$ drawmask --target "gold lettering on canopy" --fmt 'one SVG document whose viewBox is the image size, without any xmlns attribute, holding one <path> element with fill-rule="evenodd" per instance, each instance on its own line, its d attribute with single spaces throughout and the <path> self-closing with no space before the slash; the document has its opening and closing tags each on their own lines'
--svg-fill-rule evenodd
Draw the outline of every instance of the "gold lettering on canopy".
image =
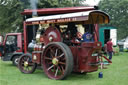
<svg viewBox="0 0 128 85">
<path fill-rule="evenodd" d="M 40 24 L 45 24 L 45 21 L 40 21 Z"/>
<path fill-rule="evenodd" d="M 47 23 L 55 23 L 55 20 L 47 20 Z"/>
<path fill-rule="evenodd" d="M 66 22 L 79 21 L 83 21 L 88 20 L 88 16 L 82 16 L 78 17 L 74 17 L 70 18 L 56 19 L 50 20 L 36 21 L 31 21 L 33 22 L 29 21 L 31 22 L 27 22 L 25 23 L 29 25 L 32 24 L 42 24 L 55 23 L 61 23 Z"/>
<path fill-rule="evenodd" d="M 36 22 L 32 22 L 32 24 L 39 24 L 39 22 L 37 20 Z"/>
</svg>

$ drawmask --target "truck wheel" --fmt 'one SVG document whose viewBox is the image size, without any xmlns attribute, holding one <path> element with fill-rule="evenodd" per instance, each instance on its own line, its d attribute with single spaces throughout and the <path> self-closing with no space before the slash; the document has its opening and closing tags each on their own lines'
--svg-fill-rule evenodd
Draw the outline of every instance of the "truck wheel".
<svg viewBox="0 0 128 85">
<path fill-rule="evenodd" d="M 27 74 L 33 73 L 35 70 L 37 66 L 37 64 L 32 62 L 32 55 L 27 54 L 23 54 L 20 58 L 18 63 L 18 67 L 21 72 Z"/>
<path fill-rule="evenodd" d="M 49 44 L 48 44 L 44 50 L 42 56 L 42 61 L 41 61 L 44 72 L 48 77 L 48 78 L 53 79 L 60 80 L 65 78 L 72 72 L 73 68 L 73 57 L 71 51 L 68 46 L 63 43 L 59 42 L 54 42 Z"/>
<path fill-rule="evenodd" d="M 19 65 L 18 64 L 19 56 L 14 56 L 12 59 L 12 64 L 15 66 Z"/>
</svg>

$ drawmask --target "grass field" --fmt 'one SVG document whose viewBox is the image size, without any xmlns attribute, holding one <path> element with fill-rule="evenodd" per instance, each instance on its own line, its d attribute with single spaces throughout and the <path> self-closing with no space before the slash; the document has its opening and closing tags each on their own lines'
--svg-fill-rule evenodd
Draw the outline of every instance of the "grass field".
<svg viewBox="0 0 128 85">
<path fill-rule="evenodd" d="M 104 69 L 103 72 L 103 77 L 102 79 L 98 78 L 98 73 L 102 70 L 99 70 L 96 72 L 89 73 L 85 75 L 86 74 L 76 74 L 74 73 L 70 74 L 66 80 L 52 80 L 47 78 L 44 74 L 42 70 L 37 70 L 32 74 L 25 74 L 21 73 L 17 67 L 14 66 L 13 67 L 11 62 L 4 62 L 0 60 L 0 85 L 128 85 L 128 53 L 124 52 L 126 53 L 120 53 L 120 55 L 118 56 L 113 56 L 113 61 L 112 65 L 109 66 L 108 69 Z"/>
</svg>

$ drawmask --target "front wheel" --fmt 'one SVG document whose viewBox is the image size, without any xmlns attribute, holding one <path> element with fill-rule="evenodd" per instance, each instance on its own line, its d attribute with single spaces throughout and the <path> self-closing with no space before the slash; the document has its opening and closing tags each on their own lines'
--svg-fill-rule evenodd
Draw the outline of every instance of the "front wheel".
<svg viewBox="0 0 128 85">
<path fill-rule="evenodd" d="M 72 72 L 73 68 L 73 58 L 72 53 L 68 46 L 63 43 L 59 42 L 55 42 L 53 43 L 49 43 L 51 44 L 47 45 L 43 52 L 42 59 L 42 66 L 45 73 L 50 79 L 54 79 L 59 80 L 64 79 L 66 77 Z"/>
<path fill-rule="evenodd" d="M 18 63 L 18 67 L 20 71 L 26 74 L 33 73 L 35 70 L 37 66 L 37 64 L 32 62 L 32 55 L 30 54 L 23 54 L 20 58 Z"/>
</svg>

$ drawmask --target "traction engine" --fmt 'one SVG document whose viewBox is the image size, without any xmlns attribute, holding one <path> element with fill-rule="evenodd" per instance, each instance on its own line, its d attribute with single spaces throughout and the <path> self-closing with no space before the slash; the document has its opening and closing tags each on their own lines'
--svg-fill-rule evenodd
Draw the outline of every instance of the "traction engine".
<svg viewBox="0 0 128 85">
<path fill-rule="evenodd" d="M 66 14 L 54 15 L 53 14 L 51 19 L 49 16 L 33 18 L 27 19 L 24 23 L 24 38 L 26 41 L 24 41 L 25 45 L 24 47 L 26 47 L 25 50 L 27 52 L 20 57 L 18 66 L 21 72 L 26 73 L 33 73 L 38 65 L 42 67 L 44 72 L 50 79 L 54 79 L 58 80 L 63 79 L 68 76 L 71 72 L 78 72 L 82 73 L 93 72 L 98 70 L 98 66 L 101 64 L 103 56 L 102 57 L 101 50 L 101 42 L 98 41 L 98 24 L 101 23 L 107 23 L 109 22 L 109 18 L 108 15 L 103 12 L 99 11 L 89 11 L 85 12 L 78 12 L 77 17 L 75 14 L 71 14 L 69 13 L 67 17 Z M 35 43 L 32 47 L 33 50 L 30 52 L 27 51 L 27 43 L 26 33 L 27 25 L 33 25 L 35 24 L 51 24 L 64 25 L 68 24 L 71 25 L 65 29 L 67 30 L 62 32 L 59 27 L 49 25 L 49 26 L 45 31 L 44 33 L 40 35 L 39 41 L 41 41 L 39 43 Z M 93 37 L 93 41 L 89 42 L 86 42 L 77 38 L 77 33 L 74 26 L 70 26 L 73 25 L 68 23 L 83 24 L 87 24 L 92 26 L 90 29 L 94 30 L 91 32 Z M 109 62 L 111 63 L 111 61 L 110 61 L 104 56 L 108 61 Z M 62 17 L 57 17 L 60 16 Z M 92 25 L 93 23 L 93 27 Z"/>
</svg>

